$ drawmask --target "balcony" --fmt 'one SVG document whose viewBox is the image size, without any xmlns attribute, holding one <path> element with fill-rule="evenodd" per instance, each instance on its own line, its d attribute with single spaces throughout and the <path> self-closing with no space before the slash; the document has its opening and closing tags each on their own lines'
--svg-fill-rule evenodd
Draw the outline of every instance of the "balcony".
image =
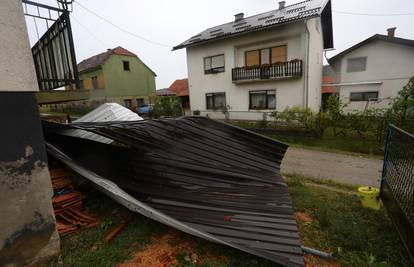
<svg viewBox="0 0 414 267">
<path fill-rule="evenodd" d="M 260 81 L 264 81 L 284 79 L 301 77 L 303 72 L 303 60 L 291 60 L 293 61 L 282 62 L 274 63 L 276 64 L 258 66 L 248 67 L 240 67 L 232 69 L 232 79 L 233 83 L 239 83 Z"/>
</svg>

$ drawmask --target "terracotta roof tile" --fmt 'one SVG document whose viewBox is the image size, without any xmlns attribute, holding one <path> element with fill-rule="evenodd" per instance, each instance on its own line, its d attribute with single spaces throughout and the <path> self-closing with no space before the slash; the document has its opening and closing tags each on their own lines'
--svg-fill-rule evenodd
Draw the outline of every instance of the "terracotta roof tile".
<svg viewBox="0 0 414 267">
<path fill-rule="evenodd" d="M 129 56 L 137 57 L 137 55 L 131 52 L 120 46 L 117 47 L 112 49 L 109 49 L 105 52 L 96 55 L 86 59 L 82 61 L 78 64 L 78 72 L 83 72 L 87 70 L 98 68 L 103 65 L 106 60 L 112 55 L 114 54 L 118 55 Z"/>
<path fill-rule="evenodd" d="M 169 88 L 170 91 L 175 92 L 177 96 L 188 96 L 189 94 L 189 90 L 188 79 L 180 79 L 173 82 Z"/>
</svg>

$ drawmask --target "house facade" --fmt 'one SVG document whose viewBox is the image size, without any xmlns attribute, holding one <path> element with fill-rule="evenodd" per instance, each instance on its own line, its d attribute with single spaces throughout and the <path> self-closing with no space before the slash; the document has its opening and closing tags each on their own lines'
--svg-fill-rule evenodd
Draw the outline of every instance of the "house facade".
<svg viewBox="0 0 414 267">
<path fill-rule="evenodd" d="M 222 110 L 226 109 L 230 111 L 232 119 L 258 120 L 263 118 L 263 112 L 282 111 L 287 107 L 299 106 L 308 107 L 315 111 L 319 110 L 321 103 L 321 95 L 320 90 L 322 82 L 323 50 L 333 46 L 331 8 L 330 1 L 311 0 L 288 6 L 283 2 L 279 2 L 279 9 L 246 18 L 242 13 L 236 15 L 233 22 L 208 29 L 177 46 L 173 49 L 186 48 L 190 99 L 191 110 L 215 118 L 220 118 L 224 116 Z"/>
<path fill-rule="evenodd" d="M 78 64 L 79 77 L 81 86 L 81 89 L 91 90 L 91 100 L 103 100 L 106 102 L 116 102 L 128 108 L 132 108 L 151 102 L 151 97 L 155 96 L 156 87 L 155 82 L 156 74 L 144 63 L 139 59 L 137 55 L 121 47 L 117 47 L 84 60 Z"/>
<path fill-rule="evenodd" d="M 403 87 L 414 74 L 414 40 L 411 40 L 395 37 L 395 28 L 390 28 L 387 35 L 383 35 L 377 34 L 359 43 L 329 59 L 330 64 L 338 75 L 339 79 L 338 84 L 340 97 L 347 103 L 346 111 L 351 111 L 356 110 L 361 111 L 371 108 L 387 108 Z"/>
</svg>

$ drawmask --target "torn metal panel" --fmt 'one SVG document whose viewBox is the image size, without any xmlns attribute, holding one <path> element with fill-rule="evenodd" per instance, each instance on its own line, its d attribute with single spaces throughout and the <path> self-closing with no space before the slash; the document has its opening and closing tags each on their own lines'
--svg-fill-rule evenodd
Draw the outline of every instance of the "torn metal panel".
<svg viewBox="0 0 414 267">
<path fill-rule="evenodd" d="M 61 151 L 60 159 L 67 157 L 63 161 L 70 167 L 85 177 L 103 177 L 113 182 L 118 189 L 110 188 L 110 193 L 117 201 L 146 216 L 191 234 L 216 242 L 228 245 L 286 266 L 304 266 L 303 257 L 288 189 L 280 174 L 280 164 L 286 150 L 287 145 L 251 132 L 203 117 L 187 117 L 178 119 L 168 119 L 148 121 L 93 123 L 76 123 L 69 125 L 61 125 L 45 123 L 47 141 Z M 113 140 L 119 145 L 110 145 L 79 138 L 69 137 L 64 134 L 65 127 L 89 131 Z M 53 156 L 60 156 L 55 150 L 48 149 Z M 102 184 L 98 186 L 108 191 Z"/>
<path fill-rule="evenodd" d="M 83 116 L 75 120 L 74 123 L 87 122 L 96 122 L 119 121 L 139 121 L 144 119 L 139 115 L 124 107 L 116 103 L 104 103 L 97 108 Z M 99 142 L 108 144 L 114 141 L 99 135 L 94 134 L 90 132 L 82 130 L 69 130 L 65 133 L 68 135 L 81 138 L 88 139 Z"/>
</svg>

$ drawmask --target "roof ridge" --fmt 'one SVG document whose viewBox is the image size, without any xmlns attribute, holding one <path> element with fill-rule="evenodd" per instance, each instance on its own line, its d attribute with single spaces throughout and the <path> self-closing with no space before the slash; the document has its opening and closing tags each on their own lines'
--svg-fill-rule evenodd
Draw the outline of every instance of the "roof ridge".
<svg viewBox="0 0 414 267">
<path fill-rule="evenodd" d="M 303 1 L 296 3 L 285 6 L 285 8 L 290 7 L 301 4 L 312 1 L 316 1 L 314 0 L 307 0 Z"/>
<path fill-rule="evenodd" d="M 263 12 L 248 16 L 249 17 L 244 17 L 244 20 L 257 16 L 272 12 L 279 11 L 279 9 L 274 9 L 267 11 Z M 285 8 L 291 7 L 297 5 L 303 4 L 307 2 L 317 1 L 315 0 L 307 0 L 303 1 L 296 3 L 285 6 Z M 216 26 L 210 27 L 203 31 L 205 31 L 218 27 L 231 23 L 235 23 L 235 21 L 231 21 L 229 22 L 223 23 Z M 197 34 L 191 37 L 191 38 L 195 36 L 196 36 L 201 33 L 201 32 Z"/>
<path fill-rule="evenodd" d="M 409 39 L 398 37 L 390 37 L 387 35 L 377 33 L 373 35 L 349 47 L 328 59 L 329 64 L 337 59 L 342 57 L 346 54 L 372 41 L 378 40 L 381 41 L 388 42 L 396 44 L 405 45 L 414 47 L 414 41 L 413 39 Z"/>
<path fill-rule="evenodd" d="M 321 16 L 321 14 L 331 0 L 305 0 L 303 1 L 286 6 L 282 9 L 277 8 L 249 16 L 240 21 L 232 21 L 228 22 L 208 28 L 191 37 L 185 41 L 178 45 L 173 47 L 173 51 L 185 47 L 196 45 L 209 41 L 227 38 L 231 36 L 238 35 L 244 33 L 260 30 L 278 25 L 285 24 L 305 19 L 309 19 L 314 17 Z M 330 4 L 329 7 L 331 9 Z"/>
</svg>

